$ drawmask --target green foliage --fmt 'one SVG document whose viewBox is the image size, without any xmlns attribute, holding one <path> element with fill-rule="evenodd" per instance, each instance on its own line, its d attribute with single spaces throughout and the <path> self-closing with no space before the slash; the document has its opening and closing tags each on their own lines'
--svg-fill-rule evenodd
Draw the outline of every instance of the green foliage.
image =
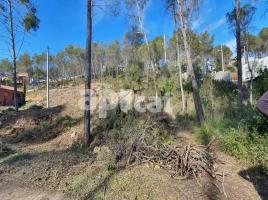
<svg viewBox="0 0 268 200">
<path fill-rule="evenodd" d="M 37 111 L 38 110 L 42 110 L 43 108 L 43 106 L 38 105 L 31 103 L 27 102 L 24 106 L 21 107 L 21 109 L 26 110 L 33 110 Z"/>
<path fill-rule="evenodd" d="M 210 118 L 205 121 L 201 126 L 195 129 L 195 131 L 198 141 L 204 144 L 208 144 L 214 136 L 217 137 L 224 131 L 228 124 L 228 122 L 227 121 L 223 121 L 226 123 L 223 123 L 221 118 L 219 116 L 215 117 L 215 116 L 212 118 Z"/>
<path fill-rule="evenodd" d="M 168 77 L 162 76 L 157 79 L 157 84 L 159 89 L 163 95 L 167 93 L 173 94 L 175 93 L 177 89 L 177 85 L 175 81 L 177 81 L 170 77 Z"/>
<path fill-rule="evenodd" d="M 268 125 L 267 121 L 257 110 L 254 106 L 245 106 L 241 109 L 238 110 L 236 106 L 237 86 L 233 82 L 218 81 L 214 81 L 209 77 L 205 77 L 202 83 L 201 90 L 201 95 L 207 117 L 204 123 L 194 129 L 198 141 L 204 144 L 208 144 L 212 138 L 217 138 L 221 149 L 244 162 L 251 165 L 257 165 L 261 164 L 264 169 L 268 170 L 268 160 L 267 156 L 268 152 L 268 139 L 267 135 L 268 131 Z M 244 97 L 248 92 L 245 87 L 244 89 Z"/>
<path fill-rule="evenodd" d="M 7 59 L 3 59 L 2 61 L 1 59 L 0 66 L 0 73 L 3 72 L 11 72 L 12 70 L 12 63 Z"/>
<path fill-rule="evenodd" d="M 23 32 L 23 31 L 19 30 L 22 29 L 26 32 L 30 32 L 31 30 L 36 31 L 39 27 L 40 20 L 39 19 L 36 14 L 37 14 L 37 10 L 31 0 L 23 0 L 15 1 L 11 0 L 13 1 L 4 1 L 0 3 L 0 8 L 2 12 L 0 12 L 0 20 L 4 26 L 8 29 L 7 33 L 10 34 L 12 30 L 9 30 L 9 21 L 11 21 L 12 20 L 15 32 L 15 37 Z M 9 7 L 11 4 L 11 10 L 13 18 L 11 20 L 9 17 Z"/>
<path fill-rule="evenodd" d="M 23 53 L 19 58 L 17 61 L 17 70 L 20 72 L 30 72 L 29 75 L 31 76 L 32 74 L 31 73 L 33 63 L 31 57 L 28 53 Z"/>
<path fill-rule="evenodd" d="M 201 126 L 195 129 L 195 133 L 198 140 L 199 141 L 204 144 L 208 144 L 211 139 L 215 137 L 219 140 L 219 142 L 221 149 L 233 156 L 240 159 L 248 164 L 255 165 L 261 164 L 268 171 L 268 137 L 267 135 L 268 131 L 267 122 L 261 120 L 261 116 L 256 112 L 248 111 L 243 111 L 243 120 L 237 120 L 237 118 L 227 118 L 218 114 L 212 117 L 207 119 Z M 260 124 L 264 125 L 265 129 L 259 130 Z M 261 134 L 261 130 L 265 132 L 265 134 Z"/>
<path fill-rule="evenodd" d="M 164 51 L 163 45 L 164 43 L 164 39 L 161 37 L 156 37 L 155 39 L 149 42 L 150 49 L 152 53 L 152 59 L 155 64 L 159 67 L 160 63 L 160 59 L 163 57 Z"/>
<path fill-rule="evenodd" d="M 140 64 L 132 64 L 129 66 L 128 67 L 126 71 L 126 78 L 129 82 L 129 84 L 132 88 L 130 89 L 136 89 L 136 90 L 141 88 L 141 86 L 143 78 L 143 67 L 142 63 L 138 63 Z"/>
<path fill-rule="evenodd" d="M 256 81 L 254 85 L 254 93 L 256 97 L 257 98 L 261 97 L 268 89 L 268 70 L 265 70 L 262 74 Z"/>
<path fill-rule="evenodd" d="M 188 42 L 190 43 L 191 51 L 194 57 L 206 55 L 211 54 L 213 49 L 214 36 L 209 35 L 207 31 L 203 32 L 199 34 L 196 33 L 191 30 L 188 30 L 187 33 L 189 40 Z M 176 43 L 176 33 L 179 37 L 179 45 L 181 48 L 184 44 L 183 43 L 183 37 L 180 29 L 178 29 L 178 30 L 174 32 L 172 38 L 171 36 L 169 43 L 171 52 L 172 51 L 173 51 L 173 55 L 176 55 L 177 46 Z"/>
<path fill-rule="evenodd" d="M 187 113 L 182 114 L 178 113 L 177 113 L 175 121 L 176 119 L 176 121 L 180 126 L 181 127 L 184 129 L 192 128 L 196 122 L 195 119 L 196 119 L 195 114 Z"/>
<path fill-rule="evenodd" d="M 213 57 L 214 57 L 217 70 L 219 70 L 219 72 L 222 68 L 222 57 L 221 46 L 219 45 L 220 46 L 216 46 L 213 50 Z M 224 45 L 222 46 L 223 52 L 224 62 L 225 66 L 229 64 L 231 60 L 232 55 L 232 51 L 231 50 L 228 46 Z"/>
<path fill-rule="evenodd" d="M 250 4 L 245 4 L 244 6 L 240 8 L 240 20 L 241 30 L 243 33 L 247 33 L 248 31 L 249 26 L 252 20 L 254 13 L 255 15 L 256 8 L 254 7 Z M 234 29 L 236 26 L 236 9 L 235 7 L 232 11 L 226 14 L 226 17 L 231 29 Z"/>
<path fill-rule="evenodd" d="M 268 28 L 266 27 L 262 29 L 258 35 L 262 42 L 261 43 L 261 47 L 260 47 L 262 51 L 266 51 L 268 47 Z"/>
<path fill-rule="evenodd" d="M 147 144 L 151 144 L 160 141 L 166 143 L 170 143 L 171 139 L 171 136 L 167 130 L 166 124 L 162 122 L 157 120 L 156 116 L 150 115 L 149 113 L 141 114 L 134 111 L 130 111 L 126 113 L 121 112 L 119 108 L 115 110 L 110 112 L 107 119 L 98 121 L 97 123 L 98 125 L 95 129 L 96 137 L 93 146 L 98 146 L 103 145 L 108 146 L 115 156 L 119 160 L 124 159 L 128 159 L 129 154 L 132 150 L 133 146 L 134 147 L 138 148 L 139 144 L 138 139 L 143 138 Z"/>
<path fill-rule="evenodd" d="M 35 14 L 35 12 L 32 12 L 32 10 L 26 14 L 23 20 L 24 26 L 24 27 L 27 32 L 31 30 L 36 31 L 37 31 L 37 30 L 39 27 L 40 20 L 38 18 Z"/>
<path fill-rule="evenodd" d="M 237 123 L 239 127 L 243 127 L 250 132 L 254 132 L 264 135 L 268 133 L 268 126 L 267 119 L 263 117 L 263 115 L 258 112 L 255 108 L 249 107 L 243 107 L 245 108 L 241 111 L 240 112 L 241 120 Z"/>
<path fill-rule="evenodd" d="M 232 108 L 233 107 L 233 103 L 235 102 L 237 94 L 237 86 L 236 84 L 232 82 L 218 81 L 214 81 L 212 82 L 213 86 L 213 94 L 216 99 L 217 97 L 217 102 L 221 104 L 221 106 Z"/>
<path fill-rule="evenodd" d="M 266 136 L 262 136 L 256 133 L 248 134 L 243 131 L 243 129 L 229 129 L 229 131 L 226 131 L 223 136 L 221 136 L 220 140 L 221 146 L 223 150 L 239 159 L 243 159 L 244 160 L 250 164 L 263 166 L 264 169 L 268 171 L 268 155 L 267 157 L 268 149 L 268 137 Z"/>
</svg>

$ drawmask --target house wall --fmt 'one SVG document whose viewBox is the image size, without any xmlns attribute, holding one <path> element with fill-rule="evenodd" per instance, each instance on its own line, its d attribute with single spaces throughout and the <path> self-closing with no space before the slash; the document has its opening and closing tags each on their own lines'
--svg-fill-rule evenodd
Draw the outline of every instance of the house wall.
<svg viewBox="0 0 268 200">
<path fill-rule="evenodd" d="M 0 88 L 0 105 L 5 106 L 12 106 L 13 104 L 13 96 L 11 92 L 7 90 Z"/>
<path fill-rule="evenodd" d="M 12 90 L 7 90 L 3 88 L 0 88 L 0 105 L 3 106 L 13 106 L 14 104 L 14 96 L 13 96 L 14 94 Z M 18 104 L 21 105 L 25 104 L 25 97 L 24 93 L 20 92 L 18 92 L 18 100 L 19 100 Z"/>
<path fill-rule="evenodd" d="M 251 57 L 249 60 L 250 66 L 253 66 L 253 78 L 255 78 L 259 76 L 259 71 L 262 70 L 268 69 L 268 57 L 260 58 L 255 59 Z M 251 78 L 251 74 L 248 65 L 245 60 L 245 58 L 243 58 L 242 63 L 242 72 L 243 82 L 249 81 Z M 254 63 L 255 61 L 255 65 Z"/>
</svg>

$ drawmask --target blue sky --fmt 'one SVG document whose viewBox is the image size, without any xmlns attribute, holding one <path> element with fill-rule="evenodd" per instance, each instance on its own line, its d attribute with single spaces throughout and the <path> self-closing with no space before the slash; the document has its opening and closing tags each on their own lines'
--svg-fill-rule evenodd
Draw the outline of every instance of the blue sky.
<svg viewBox="0 0 268 200">
<path fill-rule="evenodd" d="M 68 44 L 79 45 L 85 47 L 86 23 L 86 0 L 34 0 L 36 6 L 38 10 L 38 15 L 41 21 L 39 31 L 26 36 L 21 52 L 27 52 L 31 54 L 39 53 L 45 50 L 49 45 L 53 54 L 62 49 Z M 215 44 L 226 44 L 235 49 L 235 42 L 233 34 L 229 29 L 225 17 L 226 13 L 233 8 L 233 0 L 203 0 L 198 18 L 193 21 L 193 27 L 196 32 L 200 32 L 206 30 L 215 35 Z M 115 40 L 122 40 L 123 36 L 128 29 L 127 21 L 125 11 L 121 9 L 121 14 L 115 18 L 100 10 L 95 10 L 93 33 L 93 41 L 102 42 L 106 43 Z M 150 39 L 156 36 L 166 34 L 168 38 L 173 33 L 173 24 L 170 17 L 164 8 L 164 0 L 150 0 L 144 12 L 144 21 L 147 34 Z M 256 5 L 257 11 L 252 24 L 252 33 L 258 33 L 262 27 L 268 26 L 267 16 L 264 16 L 265 5 L 263 0 L 259 0 Z M 0 58 L 9 57 L 9 52 L 6 45 L 0 47 Z M 243 4 L 251 0 L 242 0 Z"/>
</svg>

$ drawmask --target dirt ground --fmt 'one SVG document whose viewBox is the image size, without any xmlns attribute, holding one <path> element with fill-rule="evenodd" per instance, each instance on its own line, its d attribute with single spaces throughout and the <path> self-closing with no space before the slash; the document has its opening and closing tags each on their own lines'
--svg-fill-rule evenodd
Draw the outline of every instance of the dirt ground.
<svg viewBox="0 0 268 200">
<path fill-rule="evenodd" d="M 250 200 L 267 199 L 267 193 L 265 189 L 259 190 L 258 184 L 252 180 L 246 172 L 249 168 L 240 164 L 237 160 L 223 153 L 217 152 L 225 163 L 219 164 L 219 172 L 226 174 L 223 185 L 216 187 L 214 182 L 208 177 L 202 177 L 199 185 L 195 179 L 183 180 L 175 180 L 165 171 L 157 166 L 143 165 L 120 170 L 114 169 L 108 159 L 98 158 L 93 154 L 76 145 L 77 140 L 82 136 L 82 111 L 79 107 L 80 93 L 82 86 L 51 90 L 51 109 L 30 109 L 22 111 L 18 114 L 4 111 L 0 115 L 0 138 L 2 142 L 3 152 L 0 156 L 0 200 L 7 200 L 27 199 L 32 200 L 91 199 L 126 199 L 141 200 L 150 199 L 154 200 L 173 199 L 227 199 Z M 195 143 L 193 134 L 189 131 L 177 131 L 176 138 L 177 142 Z M 265 182 L 260 186 L 268 188 Z M 37 95 L 42 96 L 42 91 Z"/>
</svg>

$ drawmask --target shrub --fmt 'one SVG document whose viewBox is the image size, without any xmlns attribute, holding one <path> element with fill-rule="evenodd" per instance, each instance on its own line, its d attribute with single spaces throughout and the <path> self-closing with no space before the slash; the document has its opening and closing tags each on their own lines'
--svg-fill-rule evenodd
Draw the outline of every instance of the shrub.
<svg viewBox="0 0 268 200">
<path fill-rule="evenodd" d="M 134 111 L 130 111 L 127 113 L 123 113 L 119 109 L 110 112 L 107 119 L 98 121 L 99 126 L 96 127 L 94 131 L 96 135 L 95 139 L 93 143 L 93 147 L 104 145 L 109 147 L 113 154 L 117 160 L 127 160 L 130 153 L 135 147 L 133 146 L 139 146 L 138 139 L 143 138 L 149 144 L 159 141 L 166 143 L 169 143 L 171 140 L 171 136 L 167 130 L 165 122 L 157 120 L 157 116 L 151 115 L 148 113 L 141 114 Z"/>
<path fill-rule="evenodd" d="M 227 153 L 251 165 L 261 165 L 264 169 L 268 171 L 268 135 L 260 134 L 254 126 L 253 122 L 249 123 L 248 119 L 243 120 L 239 121 L 235 121 L 235 119 L 230 119 L 222 118 L 218 116 L 214 116 L 214 118 L 207 119 L 201 126 L 195 129 L 195 133 L 197 138 L 201 143 L 206 144 L 215 136 L 219 141 L 220 148 Z M 248 113 L 247 118 L 256 118 L 256 114 Z M 251 117 L 248 115 L 254 115 Z"/>
<path fill-rule="evenodd" d="M 261 72 L 262 73 L 260 77 L 258 78 L 257 79 L 254 85 L 254 96 L 255 94 L 256 98 L 259 98 L 264 93 L 268 90 L 268 72 L 267 68 L 265 71 Z"/>
</svg>

